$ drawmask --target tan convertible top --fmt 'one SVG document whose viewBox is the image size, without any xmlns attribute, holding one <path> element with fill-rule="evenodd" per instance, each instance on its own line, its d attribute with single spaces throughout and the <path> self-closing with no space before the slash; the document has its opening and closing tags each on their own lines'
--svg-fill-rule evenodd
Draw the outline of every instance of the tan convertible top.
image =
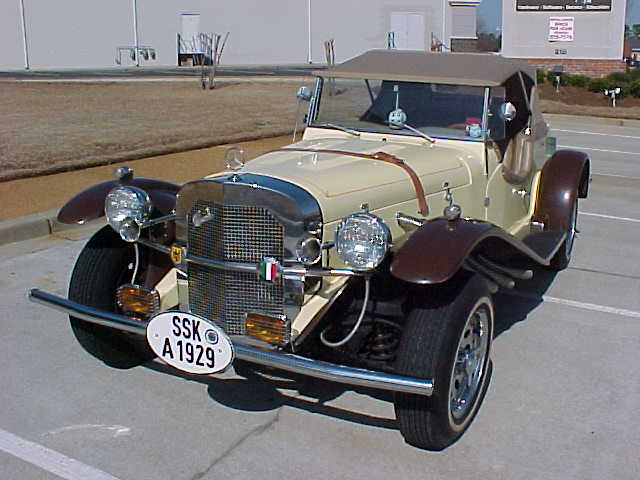
<svg viewBox="0 0 640 480">
<path fill-rule="evenodd" d="M 372 50 L 327 70 L 314 72 L 316 75 L 335 78 L 363 78 L 375 80 L 390 80 L 482 86 L 500 86 L 510 77 L 520 71 L 535 81 L 535 70 L 528 64 L 493 54 L 457 53 L 435 53 L 420 51 Z"/>
</svg>

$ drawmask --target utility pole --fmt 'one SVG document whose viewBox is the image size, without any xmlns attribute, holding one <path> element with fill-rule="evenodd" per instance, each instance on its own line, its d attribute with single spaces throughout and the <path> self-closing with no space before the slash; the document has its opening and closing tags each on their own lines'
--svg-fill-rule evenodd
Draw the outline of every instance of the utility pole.
<svg viewBox="0 0 640 480">
<path fill-rule="evenodd" d="M 311 0 L 307 0 L 307 16 L 308 38 L 308 56 L 307 61 L 310 65 L 312 62 L 312 23 L 311 4 Z"/>
<path fill-rule="evenodd" d="M 133 18 L 134 36 L 134 40 L 135 56 L 136 66 L 140 67 L 139 52 L 138 28 L 137 7 L 137 0 L 132 0 L 133 6 Z"/>
<path fill-rule="evenodd" d="M 24 56 L 25 68 L 27 71 L 30 68 L 29 59 L 28 45 L 26 23 L 25 12 L 24 0 L 20 0 L 20 5 L 21 21 L 23 37 Z"/>
</svg>

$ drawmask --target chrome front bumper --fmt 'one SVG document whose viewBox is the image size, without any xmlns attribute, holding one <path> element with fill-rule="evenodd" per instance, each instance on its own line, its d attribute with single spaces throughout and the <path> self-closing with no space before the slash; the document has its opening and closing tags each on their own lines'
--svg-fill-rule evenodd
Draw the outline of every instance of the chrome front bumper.
<svg viewBox="0 0 640 480">
<path fill-rule="evenodd" d="M 407 377 L 374 371 L 343 366 L 306 358 L 298 355 L 273 351 L 264 350 L 233 341 L 237 358 L 248 362 L 270 367 L 325 380 L 356 386 L 428 396 L 433 393 L 433 381 L 429 379 L 422 379 Z M 121 315 L 89 307 L 55 295 L 36 289 L 31 289 L 28 295 L 31 301 L 45 305 L 88 322 L 140 335 L 146 335 L 146 323 L 134 320 Z"/>
</svg>

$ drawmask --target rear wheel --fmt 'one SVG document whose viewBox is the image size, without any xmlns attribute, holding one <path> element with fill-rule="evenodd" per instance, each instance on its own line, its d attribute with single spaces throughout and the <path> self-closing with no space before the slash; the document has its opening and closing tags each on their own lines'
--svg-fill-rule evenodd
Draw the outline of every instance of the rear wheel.
<svg viewBox="0 0 640 480">
<path fill-rule="evenodd" d="M 417 447 L 432 450 L 440 450 L 450 445 L 460 437 L 468 427 L 476 414 L 487 387 L 491 372 L 490 353 L 494 327 L 494 311 L 490 293 L 485 281 L 476 275 L 465 280 L 463 286 L 452 290 L 431 292 L 428 298 L 422 300 L 409 314 L 398 353 L 397 368 L 401 374 L 419 378 L 431 378 L 435 382 L 432 397 L 400 393 L 395 394 L 394 404 L 400 431 L 407 442 Z"/>
<path fill-rule="evenodd" d="M 97 232 L 87 243 L 77 259 L 71 278 L 69 289 L 69 299 L 88 306 L 112 312 L 117 312 L 116 291 L 120 285 L 130 282 L 132 272 L 129 267 L 135 261 L 133 246 L 123 241 L 111 227 L 107 226 Z M 70 316 L 71 327 L 77 340 L 86 351 L 106 364 L 116 368 L 130 368 L 150 360 L 154 356 L 144 339 L 135 335 L 87 322 Z"/>
</svg>

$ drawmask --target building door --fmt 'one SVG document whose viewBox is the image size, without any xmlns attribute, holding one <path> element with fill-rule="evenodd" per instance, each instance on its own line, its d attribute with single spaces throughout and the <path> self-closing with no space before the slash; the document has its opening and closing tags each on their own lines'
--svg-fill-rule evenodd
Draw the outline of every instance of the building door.
<svg viewBox="0 0 640 480">
<path fill-rule="evenodd" d="M 200 30 L 200 13 L 183 13 L 181 16 L 181 53 L 186 54 L 193 54 L 202 53 L 202 51 L 199 40 Z"/>
<path fill-rule="evenodd" d="M 396 49 L 405 50 L 425 50 L 425 22 L 424 15 L 419 13 L 401 12 L 392 12 L 391 17 L 391 29 L 393 40 L 393 45 Z"/>
</svg>

